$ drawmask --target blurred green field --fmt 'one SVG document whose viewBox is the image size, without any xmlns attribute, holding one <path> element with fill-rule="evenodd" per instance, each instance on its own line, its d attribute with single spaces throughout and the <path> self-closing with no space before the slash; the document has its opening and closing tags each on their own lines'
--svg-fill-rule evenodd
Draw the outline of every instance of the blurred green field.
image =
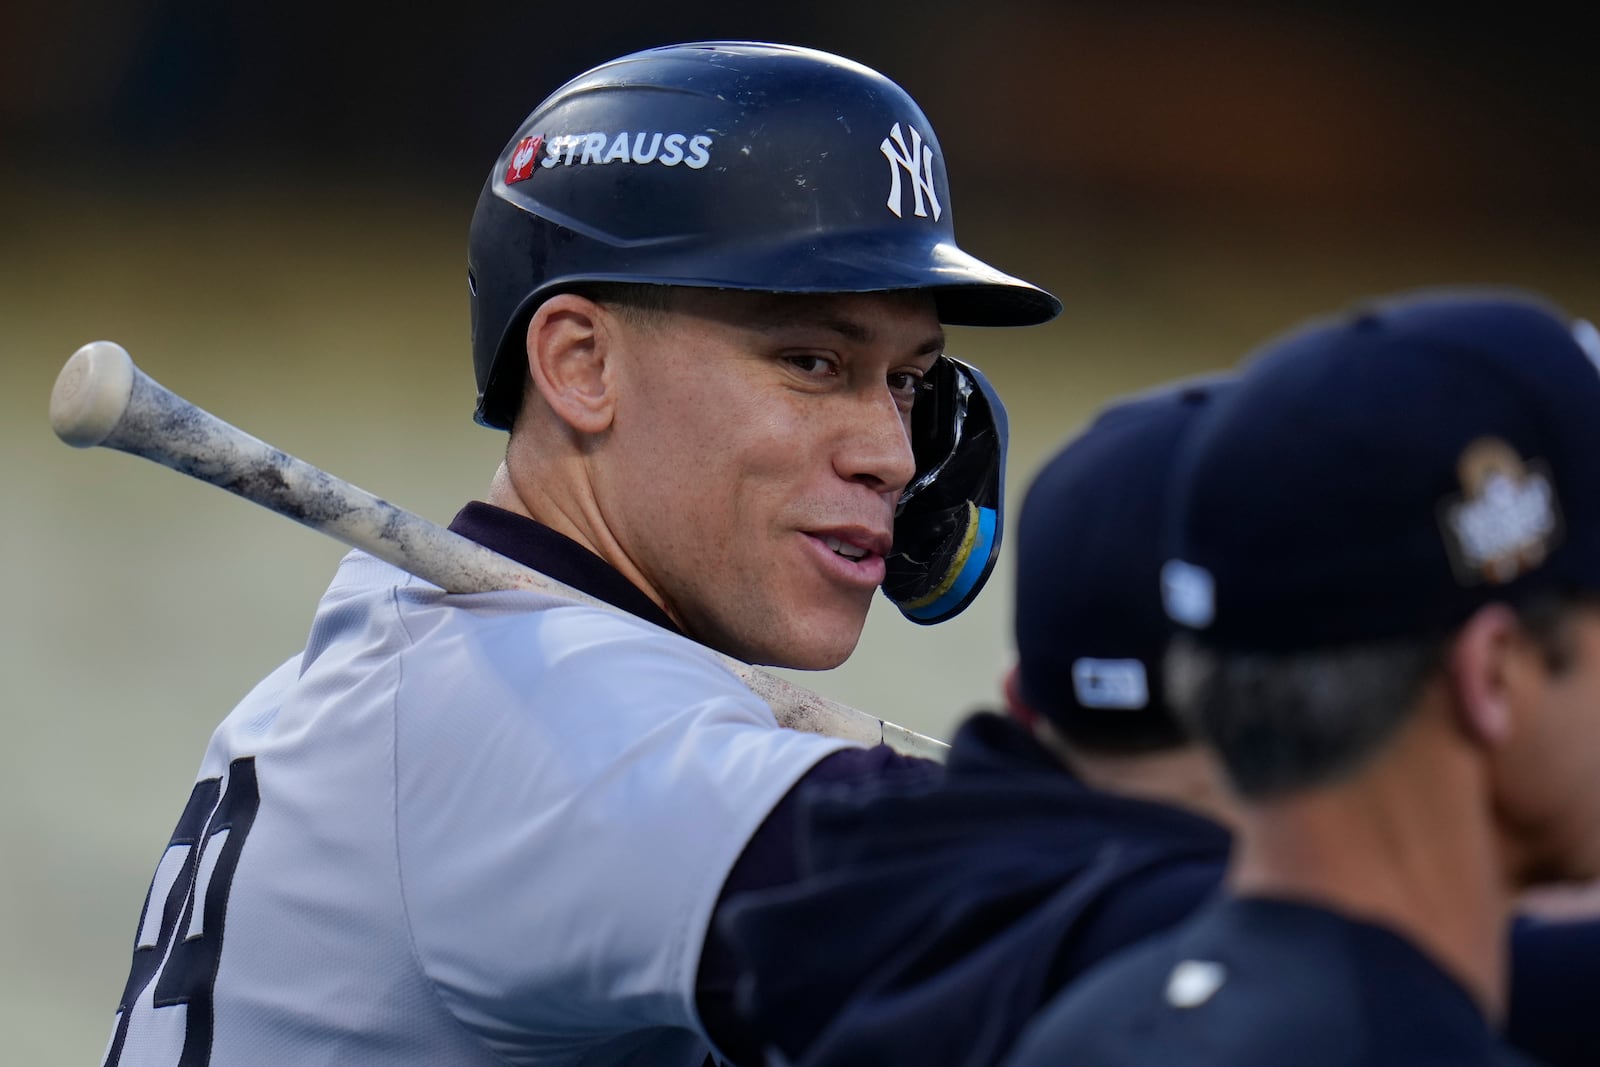
<svg viewBox="0 0 1600 1067">
<path fill-rule="evenodd" d="M 0 444 L 6 485 L 0 539 L 10 605 L 0 616 L 0 687 L 8 732 L 0 753 L 0 912 L 0 1024 L 11 1063 L 88 1064 L 100 1053 L 124 977 L 140 900 L 213 725 L 263 673 L 297 650 L 342 547 L 243 502 L 126 455 L 71 450 L 54 440 L 45 417 L 50 386 L 63 360 L 88 339 L 118 340 L 154 378 L 258 436 L 439 522 L 486 487 L 504 439 L 473 424 L 464 268 L 468 200 L 314 189 L 262 180 L 253 187 L 144 189 L 7 180 L 0 188 Z M 1394 219 L 1076 219 L 1010 203 L 1011 231 L 969 206 L 962 240 L 970 249 L 1055 290 L 1068 305 L 1060 321 L 1031 331 L 952 330 L 951 351 L 985 367 L 1008 403 L 1013 431 L 1009 481 L 1013 503 L 1043 457 L 1111 397 L 1181 375 L 1230 366 L 1251 346 L 1305 315 L 1333 309 L 1361 295 L 1428 284 L 1497 283 L 1538 287 L 1579 312 L 1600 315 L 1600 264 L 1584 236 L 1490 227 L 1431 229 Z M 995 580 L 973 610 L 938 628 L 914 627 L 879 600 L 857 656 L 834 673 L 795 676 L 822 692 L 937 736 L 991 697 L 1009 656 L 1010 555 L 1005 553 Z"/>
</svg>

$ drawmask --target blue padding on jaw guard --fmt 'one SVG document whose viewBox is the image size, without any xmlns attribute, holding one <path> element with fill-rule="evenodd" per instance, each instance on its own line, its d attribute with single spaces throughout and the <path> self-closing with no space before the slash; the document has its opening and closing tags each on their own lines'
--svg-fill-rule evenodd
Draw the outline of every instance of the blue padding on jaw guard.
<svg viewBox="0 0 1600 1067">
<path fill-rule="evenodd" d="M 906 616 L 915 620 L 933 620 L 944 616 L 968 597 L 985 576 L 993 553 L 998 516 L 995 509 L 983 507 L 978 509 L 978 531 L 973 543 L 951 588 L 931 603 L 915 609 L 901 609 Z"/>
</svg>

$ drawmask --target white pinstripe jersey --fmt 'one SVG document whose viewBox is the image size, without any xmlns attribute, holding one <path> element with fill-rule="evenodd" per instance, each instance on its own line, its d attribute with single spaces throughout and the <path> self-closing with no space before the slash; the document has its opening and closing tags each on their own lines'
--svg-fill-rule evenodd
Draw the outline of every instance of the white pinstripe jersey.
<svg viewBox="0 0 1600 1067">
<path fill-rule="evenodd" d="M 700 1066 L 709 1048 L 693 1004 L 698 955 L 721 885 L 752 831 L 802 774 L 845 742 L 778 729 L 769 710 L 704 648 L 645 621 L 521 591 L 452 597 L 358 551 L 347 556 L 320 605 L 306 650 L 259 683 L 213 734 L 188 807 L 161 860 L 139 925 L 133 970 L 106 1058 L 118 1067 L 227 1065 L 642 1064 Z"/>
</svg>

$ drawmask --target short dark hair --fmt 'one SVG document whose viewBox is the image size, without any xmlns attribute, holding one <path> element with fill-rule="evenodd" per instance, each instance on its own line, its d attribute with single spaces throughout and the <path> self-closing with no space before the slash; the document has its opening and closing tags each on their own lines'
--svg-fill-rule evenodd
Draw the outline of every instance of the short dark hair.
<svg viewBox="0 0 1600 1067">
<path fill-rule="evenodd" d="M 672 309 L 675 303 L 679 287 L 665 284 L 625 282 L 585 282 L 565 290 L 617 311 L 627 317 L 648 320 Z"/>
<path fill-rule="evenodd" d="M 1263 799 L 1337 781 L 1360 769 L 1411 716 L 1424 685 L 1441 670 L 1456 632 L 1286 653 L 1225 652 L 1206 648 L 1185 635 L 1174 639 L 1164 662 L 1168 703 L 1194 735 L 1219 756 L 1234 790 L 1247 799 Z M 1568 622 L 1579 602 L 1593 603 L 1592 594 L 1546 591 L 1514 606 L 1522 627 L 1541 650 L 1551 671 L 1565 671 L 1575 655 Z"/>
</svg>

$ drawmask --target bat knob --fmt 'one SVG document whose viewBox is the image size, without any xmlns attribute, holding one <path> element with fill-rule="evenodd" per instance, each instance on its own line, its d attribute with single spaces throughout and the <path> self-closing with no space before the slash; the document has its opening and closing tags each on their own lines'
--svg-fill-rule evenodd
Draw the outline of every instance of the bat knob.
<svg viewBox="0 0 1600 1067">
<path fill-rule="evenodd" d="M 70 357 L 59 373 L 51 394 L 49 415 L 53 430 L 62 441 L 74 447 L 87 448 L 101 444 L 115 429 L 126 411 L 132 391 L 135 369 L 131 357 L 123 347 L 113 342 L 101 340 L 86 344 Z"/>
</svg>

